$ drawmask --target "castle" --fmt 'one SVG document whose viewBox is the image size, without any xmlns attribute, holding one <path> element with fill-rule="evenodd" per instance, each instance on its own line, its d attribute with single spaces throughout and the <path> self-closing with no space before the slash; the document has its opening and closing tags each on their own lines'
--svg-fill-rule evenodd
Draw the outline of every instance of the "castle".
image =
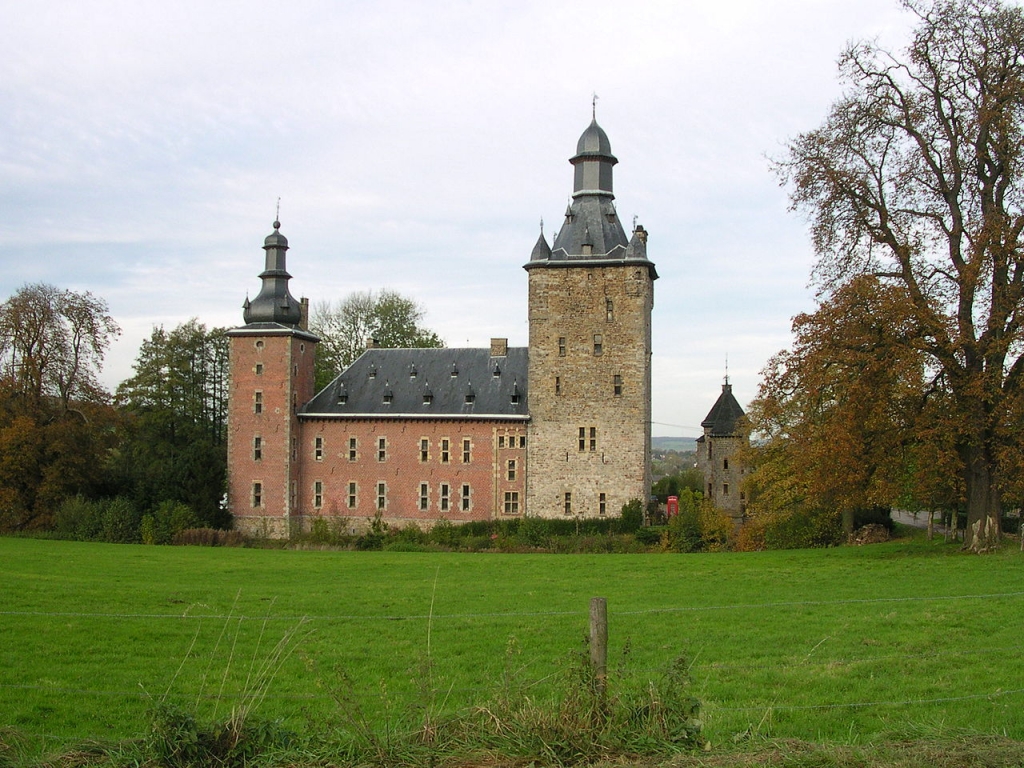
<svg viewBox="0 0 1024 768">
<path fill-rule="evenodd" d="M 574 157 L 574 190 L 562 225 L 550 246 L 542 231 L 527 263 L 529 339 L 527 348 L 509 348 L 505 339 L 494 339 L 483 349 L 368 349 L 320 393 L 313 392 L 313 365 L 318 339 L 305 328 L 305 307 L 288 292 L 287 243 L 277 220 L 263 247 L 266 253 L 260 293 L 244 306 L 244 325 L 230 331 L 229 468 L 228 503 L 238 529 L 251 534 L 285 538 L 320 517 L 361 525 L 378 514 L 390 523 L 427 525 L 442 518 L 456 522 L 528 515 L 542 517 L 615 515 L 631 499 L 647 500 L 651 483 L 651 317 L 656 266 L 647 258 L 647 232 L 637 225 L 628 237 L 614 206 L 612 171 L 617 162 L 604 131 L 594 119 L 580 137 Z"/>
</svg>

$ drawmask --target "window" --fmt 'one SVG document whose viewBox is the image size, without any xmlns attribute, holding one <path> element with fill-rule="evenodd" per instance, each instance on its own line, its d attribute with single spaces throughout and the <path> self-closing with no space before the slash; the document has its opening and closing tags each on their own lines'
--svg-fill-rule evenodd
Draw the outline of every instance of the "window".
<svg viewBox="0 0 1024 768">
<path fill-rule="evenodd" d="M 357 483 L 351 480 L 348 484 L 348 499 L 347 501 L 349 509 L 354 509 L 357 505 Z"/>
<path fill-rule="evenodd" d="M 323 445 L 324 445 L 322 436 L 317 436 L 314 440 L 314 459 L 319 462 L 323 461 Z"/>
<path fill-rule="evenodd" d="M 526 436 L 522 434 L 519 438 L 519 446 L 522 450 L 526 448 Z"/>
<path fill-rule="evenodd" d="M 449 463 L 450 459 L 450 443 L 449 439 L 441 439 L 441 463 L 445 464 Z"/>
<path fill-rule="evenodd" d="M 471 440 L 468 438 L 464 438 L 462 446 L 462 463 L 471 463 Z"/>
<path fill-rule="evenodd" d="M 263 506 L 262 501 L 262 482 L 254 482 L 252 486 L 252 505 L 255 509 Z"/>
<path fill-rule="evenodd" d="M 423 463 L 427 462 L 429 457 L 429 440 L 426 438 L 421 438 L 420 443 L 420 462 Z"/>
<path fill-rule="evenodd" d="M 510 515 L 515 515 L 519 513 L 519 493 L 516 491 L 512 491 L 504 493 L 504 513 Z"/>
<path fill-rule="evenodd" d="M 289 490 L 289 503 L 291 507 L 295 507 L 297 500 L 297 494 L 296 481 L 290 481 Z"/>
<path fill-rule="evenodd" d="M 499 435 L 498 440 L 498 447 L 501 448 L 505 448 L 506 443 L 506 439 L 505 435 Z"/>
<path fill-rule="evenodd" d="M 602 334 L 594 334 L 593 339 L 593 356 L 601 356 L 603 353 L 603 338 Z"/>
<path fill-rule="evenodd" d="M 728 497 L 729 493 L 729 485 L 730 484 L 727 483 L 723 484 L 723 495 Z"/>
<path fill-rule="evenodd" d="M 469 484 L 463 484 L 461 490 L 461 507 L 462 511 L 469 511 L 471 507 L 470 499 L 471 489 Z"/>
<path fill-rule="evenodd" d="M 292 402 L 291 406 L 292 410 L 293 413 L 297 411 L 297 393 L 293 393 L 292 396 Z"/>
<path fill-rule="evenodd" d="M 262 375 L 263 373 L 263 364 L 261 363 L 256 363 L 254 369 L 255 375 Z"/>
<path fill-rule="evenodd" d="M 423 405 L 430 405 L 432 402 L 432 393 L 426 391 L 423 395 Z"/>
<path fill-rule="evenodd" d="M 427 511 L 429 507 L 429 487 L 427 483 L 420 483 L 419 490 L 419 507 L 420 511 Z"/>
<path fill-rule="evenodd" d="M 470 404 L 474 403 L 475 399 L 475 394 L 472 392 L 470 392 L 465 395 L 465 403 Z"/>
<path fill-rule="evenodd" d="M 555 376 L 555 394 L 556 396 L 561 394 L 561 380 L 560 376 Z"/>
<path fill-rule="evenodd" d="M 571 492 L 565 492 L 564 497 L 564 515 L 572 515 L 572 496 Z"/>
<path fill-rule="evenodd" d="M 566 337 L 558 337 L 558 353 L 560 357 L 566 357 Z"/>
<path fill-rule="evenodd" d="M 597 444 L 596 431 L 596 427 L 590 427 L 589 434 L 589 448 L 591 452 L 596 451 Z"/>
<path fill-rule="evenodd" d="M 507 477 L 508 481 L 515 481 L 516 477 L 516 460 L 508 460 L 507 471 Z"/>
<path fill-rule="evenodd" d="M 450 486 L 446 483 L 442 483 L 440 486 L 440 510 L 444 512 L 449 510 L 450 502 Z"/>
<path fill-rule="evenodd" d="M 357 461 L 357 439 L 354 437 L 349 437 L 349 453 L 348 457 L 349 461 Z"/>
<path fill-rule="evenodd" d="M 264 341 L 260 340 L 257 340 L 254 345 L 257 350 L 261 350 L 265 347 Z"/>
<path fill-rule="evenodd" d="M 323 507 L 323 482 L 318 480 L 313 483 L 313 504 L 314 508 L 319 509 Z"/>
<path fill-rule="evenodd" d="M 262 391 L 257 390 L 254 394 L 254 413 L 259 414 L 263 413 L 263 395 Z"/>
<path fill-rule="evenodd" d="M 262 438 L 259 436 L 255 436 L 253 439 L 253 461 L 260 461 L 262 458 Z"/>
<path fill-rule="evenodd" d="M 586 428 L 582 426 L 578 428 L 578 450 L 581 452 L 585 451 L 586 447 Z"/>
<path fill-rule="evenodd" d="M 298 372 L 298 368 L 297 364 L 295 365 L 293 365 L 293 376 L 297 376 Z"/>
<path fill-rule="evenodd" d="M 622 376 L 618 374 L 613 376 L 613 392 L 614 396 L 622 396 Z"/>
<path fill-rule="evenodd" d="M 298 441 L 297 437 L 292 437 L 290 446 L 291 448 L 291 457 L 292 461 L 297 461 L 298 445 Z"/>
<path fill-rule="evenodd" d="M 614 322 L 614 306 L 612 298 L 606 298 L 606 322 Z"/>
<path fill-rule="evenodd" d="M 724 458 L 723 461 L 723 470 L 728 470 L 729 468 L 729 463 L 728 458 Z"/>
<path fill-rule="evenodd" d="M 378 445 L 377 458 L 378 462 L 382 462 L 386 461 L 386 437 L 378 437 Z"/>
<path fill-rule="evenodd" d="M 605 515 L 607 511 L 607 499 L 605 493 L 599 493 L 599 509 L 598 511 L 600 515 Z"/>
<path fill-rule="evenodd" d="M 386 497 L 387 488 L 385 482 L 377 482 L 377 502 L 376 507 L 378 510 L 382 510 L 386 509 L 387 495 Z"/>
</svg>

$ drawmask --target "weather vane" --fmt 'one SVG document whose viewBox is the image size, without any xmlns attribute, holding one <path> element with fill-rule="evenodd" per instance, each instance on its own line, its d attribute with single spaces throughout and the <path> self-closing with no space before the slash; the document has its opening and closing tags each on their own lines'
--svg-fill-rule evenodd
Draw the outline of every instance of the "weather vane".
<svg viewBox="0 0 1024 768">
<path fill-rule="evenodd" d="M 592 95 L 592 118 L 596 121 L 596 103 L 599 98 L 595 91 Z"/>
</svg>

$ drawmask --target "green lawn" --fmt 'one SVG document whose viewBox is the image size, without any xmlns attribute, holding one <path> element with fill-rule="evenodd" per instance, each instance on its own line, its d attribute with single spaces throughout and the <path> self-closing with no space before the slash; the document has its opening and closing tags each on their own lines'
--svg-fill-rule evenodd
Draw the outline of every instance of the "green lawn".
<svg viewBox="0 0 1024 768">
<path fill-rule="evenodd" d="M 165 699 L 218 717 L 260 688 L 256 679 L 264 664 L 275 668 L 258 712 L 300 728 L 338 718 L 338 700 L 354 696 L 377 718 L 417 700 L 448 711 L 482 703 L 494 694 L 507 667 L 545 697 L 552 678 L 582 646 L 590 597 L 607 597 L 612 668 L 630 680 L 651 678 L 680 654 L 690 659 L 694 693 L 704 702 L 705 736 L 714 744 L 730 744 L 743 735 L 853 744 L 961 729 L 1024 740 L 1024 556 L 1014 550 L 983 557 L 961 555 L 953 545 L 920 541 L 857 548 L 748 554 L 543 556 L 539 555 L 375 553 L 150 547 L 0 538 L 0 722 L 48 751 L 82 738 L 117 739 L 142 734 L 150 704 Z M 287 644 L 277 666 L 275 645 L 284 638 Z"/>
</svg>

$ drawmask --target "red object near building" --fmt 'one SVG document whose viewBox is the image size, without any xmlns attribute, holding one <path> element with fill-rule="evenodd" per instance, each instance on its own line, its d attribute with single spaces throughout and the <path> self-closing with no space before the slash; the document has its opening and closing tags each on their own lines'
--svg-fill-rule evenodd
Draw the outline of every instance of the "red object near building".
<svg viewBox="0 0 1024 768">
<path fill-rule="evenodd" d="M 678 496 L 669 496 L 667 499 L 667 508 L 666 515 L 670 518 L 678 514 L 679 509 L 678 504 Z"/>
</svg>

